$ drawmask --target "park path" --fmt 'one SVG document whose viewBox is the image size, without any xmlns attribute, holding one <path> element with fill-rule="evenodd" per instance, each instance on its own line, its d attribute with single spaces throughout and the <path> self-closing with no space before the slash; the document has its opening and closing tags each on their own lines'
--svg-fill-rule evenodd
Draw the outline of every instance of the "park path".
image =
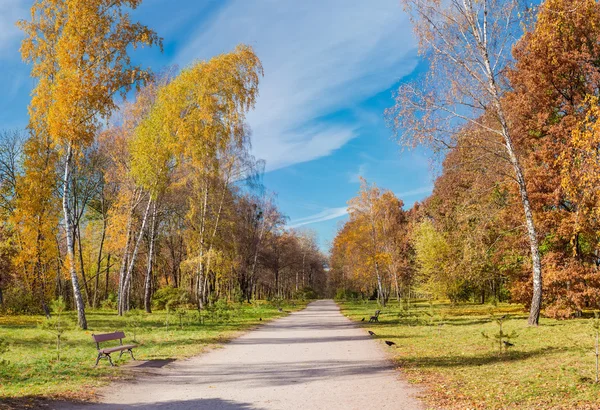
<svg viewBox="0 0 600 410">
<path fill-rule="evenodd" d="M 174 362 L 149 374 L 141 374 L 133 381 L 114 384 L 102 391 L 102 403 L 67 407 L 71 409 L 94 410 L 98 409 L 201 410 L 260 410 L 275 409 L 286 410 L 317 409 L 337 410 L 395 409 L 407 410 L 424 408 L 415 396 L 417 390 L 402 380 L 386 357 L 385 345 L 374 340 L 342 315 L 333 301 L 325 300 L 311 303 L 306 309 L 266 324 L 240 337 L 220 348 L 190 359 Z"/>
</svg>

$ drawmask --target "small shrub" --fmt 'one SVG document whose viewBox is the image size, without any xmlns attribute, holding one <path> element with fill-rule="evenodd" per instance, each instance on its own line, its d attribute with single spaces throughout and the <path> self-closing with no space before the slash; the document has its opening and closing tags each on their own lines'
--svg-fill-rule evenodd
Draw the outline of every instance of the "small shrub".
<svg viewBox="0 0 600 410">
<path fill-rule="evenodd" d="M 7 352 L 9 351 L 9 345 L 7 341 L 5 339 L 1 338 L 0 339 L 0 363 L 1 365 L 5 365 L 9 363 L 8 361 L 2 358 L 2 355 Z"/>
<path fill-rule="evenodd" d="M 204 323 L 204 315 L 202 311 L 200 310 L 195 310 L 191 315 L 191 320 L 192 320 L 198 324 L 201 325 L 205 324 Z"/>
<path fill-rule="evenodd" d="M 101 304 L 101 309 L 106 310 L 116 310 L 117 308 L 117 295 L 114 293 L 110 293 L 107 299 L 102 301 Z"/>
<path fill-rule="evenodd" d="M 498 326 L 498 331 L 491 336 L 483 332 L 481 333 L 483 337 L 492 341 L 492 347 L 497 346 L 500 353 L 505 352 L 514 344 L 510 341 L 518 336 L 514 330 L 510 333 L 506 333 L 503 329 L 503 323 L 511 317 L 507 314 L 500 316 L 496 316 L 492 314 L 490 319 L 495 322 Z"/>
<path fill-rule="evenodd" d="M 186 317 L 187 313 L 187 309 L 184 307 L 179 307 L 175 312 L 175 313 L 179 320 L 179 323 L 180 329 L 183 329 L 183 319 Z"/>
<path fill-rule="evenodd" d="M 60 297 L 51 303 L 51 306 L 53 314 L 50 318 L 44 320 L 41 325 L 42 329 L 51 333 L 56 337 L 56 347 L 57 361 L 60 361 L 61 342 L 63 334 L 74 327 L 74 322 L 65 315 L 66 309 L 65 303 L 62 297 Z"/>
<path fill-rule="evenodd" d="M 166 309 L 168 304 L 172 308 L 176 308 L 180 304 L 187 303 L 188 299 L 187 293 L 184 290 L 167 286 L 156 291 L 153 296 L 153 305 L 155 309 L 161 310 Z"/>
<path fill-rule="evenodd" d="M 30 315 L 43 313 L 42 307 L 31 292 L 28 292 L 24 286 L 13 286 L 3 291 L 3 298 L 4 302 L 2 305 L 2 312 L 10 314 L 21 314 Z"/>
<path fill-rule="evenodd" d="M 418 309 L 411 304 L 409 298 L 403 300 L 400 311 L 398 314 L 398 318 L 403 321 L 408 325 L 418 326 L 422 321 L 421 316 Z M 431 316 L 431 320 L 433 320 L 433 316 L 425 312 L 424 314 L 427 316 Z"/>
<path fill-rule="evenodd" d="M 297 300 L 301 300 L 303 301 L 316 299 L 319 297 L 318 296 L 314 290 L 310 287 L 305 287 L 301 289 L 300 289 L 294 293 L 293 298 L 293 299 Z"/>
<path fill-rule="evenodd" d="M 341 300 L 352 301 L 356 302 L 362 299 L 361 293 L 353 291 L 340 288 L 341 289 L 337 289 L 335 297 L 336 300 Z"/>
<path fill-rule="evenodd" d="M 125 314 L 126 320 L 127 328 L 132 331 L 133 335 L 133 341 L 137 342 L 137 339 L 136 339 L 138 331 L 142 328 L 144 317 L 144 312 L 140 310 L 135 309 L 129 311 Z"/>
<path fill-rule="evenodd" d="M 231 313 L 232 307 L 228 304 L 226 300 L 223 299 L 219 299 L 207 308 L 207 310 L 210 314 L 213 320 L 224 321 L 229 321 L 231 317 Z"/>
</svg>

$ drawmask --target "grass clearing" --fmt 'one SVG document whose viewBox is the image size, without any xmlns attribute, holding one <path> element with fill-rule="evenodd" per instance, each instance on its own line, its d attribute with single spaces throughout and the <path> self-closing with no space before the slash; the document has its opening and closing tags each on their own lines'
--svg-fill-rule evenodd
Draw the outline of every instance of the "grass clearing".
<svg viewBox="0 0 600 410">
<path fill-rule="evenodd" d="M 132 320 L 127 317 L 119 317 L 112 311 L 87 311 L 89 329 L 85 331 L 72 328 L 62 335 L 60 361 L 56 361 L 56 336 L 38 326 L 45 320 L 42 316 L 0 316 L 0 338 L 8 342 L 9 350 L 0 356 L 5 361 L 0 363 L 0 409 L 3 399 L 8 403 L 25 405 L 30 400 L 35 404 L 37 398 L 68 399 L 84 400 L 93 396 L 96 388 L 114 379 L 128 376 L 119 365 L 132 361 L 128 354 L 124 354 L 122 359 L 118 359 L 118 354 L 112 354 L 116 367 L 110 367 L 108 360 L 102 360 L 95 368 L 96 347 L 91 337 L 91 333 L 105 333 L 122 330 L 126 333 L 125 345 L 133 340 Z M 302 302 L 282 306 L 285 311 L 279 312 L 276 306 L 263 302 L 251 304 L 233 305 L 228 309 L 207 313 L 200 316 L 194 310 L 180 315 L 175 312 L 158 311 L 151 314 L 144 314 L 134 323 L 138 347 L 133 351 L 137 360 L 162 360 L 189 357 L 230 340 L 238 334 L 270 319 L 286 315 L 286 311 L 299 310 L 307 304 Z M 70 319 L 76 322 L 76 312 L 67 312 Z"/>
<path fill-rule="evenodd" d="M 379 308 L 375 302 L 338 302 L 344 314 L 368 330 L 374 331 L 378 339 L 394 341 L 398 346 L 389 350 L 409 382 L 426 385 L 425 398 L 433 408 L 456 409 L 600 409 L 600 384 L 595 383 L 594 331 L 591 319 L 586 318 L 562 321 L 542 318 L 539 327 L 528 327 L 526 314 L 521 306 L 505 304 L 496 306 L 468 304 L 454 307 L 444 303 L 430 304 L 426 302 L 413 304 L 409 309 L 394 302 L 385 308 Z M 517 336 L 509 341 L 515 345 L 502 353 L 491 336 L 498 333 L 499 325 L 489 317 L 492 312 L 495 316 L 510 315 L 503 323 L 503 333 L 515 332 Z M 373 315 L 376 309 L 381 309 L 380 324 L 368 324 L 369 316 Z M 481 335 L 485 332 L 490 338 Z"/>
</svg>

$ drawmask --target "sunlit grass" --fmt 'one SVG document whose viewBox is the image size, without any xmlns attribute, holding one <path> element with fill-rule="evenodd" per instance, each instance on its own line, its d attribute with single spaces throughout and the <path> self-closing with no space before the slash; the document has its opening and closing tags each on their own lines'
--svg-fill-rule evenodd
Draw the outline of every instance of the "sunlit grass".
<svg viewBox="0 0 600 410">
<path fill-rule="evenodd" d="M 98 366 L 94 367 L 97 350 L 90 334 L 124 330 L 126 335 L 125 345 L 133 340 L 133 332 L 128 326 L 127 318 L 118 316 L 112 311 L 89 311 L 87 315 L 89 329 L 85 331 L 72 329 L 64 333 L 60 361 L 56 361 L 56 339 L 52 334 L 39 328 L 38 324 L 45 319 L 40 316 L 0 316 L 0 338 L 8 342 L 9 350 L 0 356 L 5 362 L 0 364 L 0 409 L 2 398 L 42 397 L 85 398 L 92 396 L 96 388 L 114 378 L 127 377 L 123 364 L 131 361 L 130 355 L 123 355 L 122 359 L 118 359 L 118 353 L 112 355 L 116 366 L 111 368 L 107 360 L 101 360 Z M 252 305 L 238 305 L 219 316 L 206 314 L 201 319 L 190 312 L 183 317 L 183 328 L 179 324 L 179 318 L 173 311 L 169 315 L 169 327 L 165 326 L 167 311 L 155 312 L 149 315 L 144 314 L 136 338 L 139 345 L 133 352 L 137 360 L 173 359 L 193 356 L 229 340 L 243 330 L 247 330 L 260 323 L 287 314 L 278 311 L 277 307 L 263 302 Z M 292 306 L 283 306 L 286 311 L 302 308 L 305 304 L 297 303 Z M 74 322 L 76 317 L 73 311 L 67 314 Z"/>
<path fill-rule="evenodd" d="M 392 356 L 409 381 L 426 385 L 425 397 L 434 408 L 529 409 L 600 408 L 600 385 L 593 383 L 595 372 L 594 341 L 590 318 L 561 321 L 542 318 L 540 327 L 527 327 L 525 312 L 521 306 L 504 304 L 498 306 L 469 304 L 455 307 L 442 303 L 431 306 L 426 302 L 418 303 L 407 311 L 396 303 L 386 308 L 378 308 L 374 302 L 342 302 L 341 306 L 344 314 L 375 333 L 377 338 L 396 342 L 398 347 L 389 349 Z M 510 314 L 509 319 L 503 323 L 505 331 L 519 334 L 513 341 L 515 346 L 502 353 L 489 339 L 482 337 L 482 331 L 489 335 L 498 332 L 498 325 L 489 319 L 491 313 L 498 315 Z M 369 324 L 368 320 L 377 308 L 382 310 L 379 324 Z"/>
</svg>

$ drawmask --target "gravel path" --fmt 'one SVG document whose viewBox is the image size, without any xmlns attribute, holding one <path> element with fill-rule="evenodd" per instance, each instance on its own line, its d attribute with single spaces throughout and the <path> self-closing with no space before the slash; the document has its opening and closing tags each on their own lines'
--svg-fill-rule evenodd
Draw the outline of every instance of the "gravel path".
<svg viewBox="0 0 600 410">
<path fill-rule="evenodd" d="M 140 374 L 134 382 L 114 384 L 105 389 L 101 404 L 67 407 L 73 409 L 94 410 L 98 409 L 201 410 L 264 410 L 269 409 L 290 410 L 311 409 L 343 410 L 394 409 L 410 410 L 425 408 L 415 397 L 417 390 L 402 380 L 386 358 L 385 345 L 375 341 L 341 314 L 334 302 L 325 300 L 312 303 L 305 309 L 269 323 L 236 339 L 222 348 L 191 359 L 174 362 L 149 374 Z"/>
</svg>

